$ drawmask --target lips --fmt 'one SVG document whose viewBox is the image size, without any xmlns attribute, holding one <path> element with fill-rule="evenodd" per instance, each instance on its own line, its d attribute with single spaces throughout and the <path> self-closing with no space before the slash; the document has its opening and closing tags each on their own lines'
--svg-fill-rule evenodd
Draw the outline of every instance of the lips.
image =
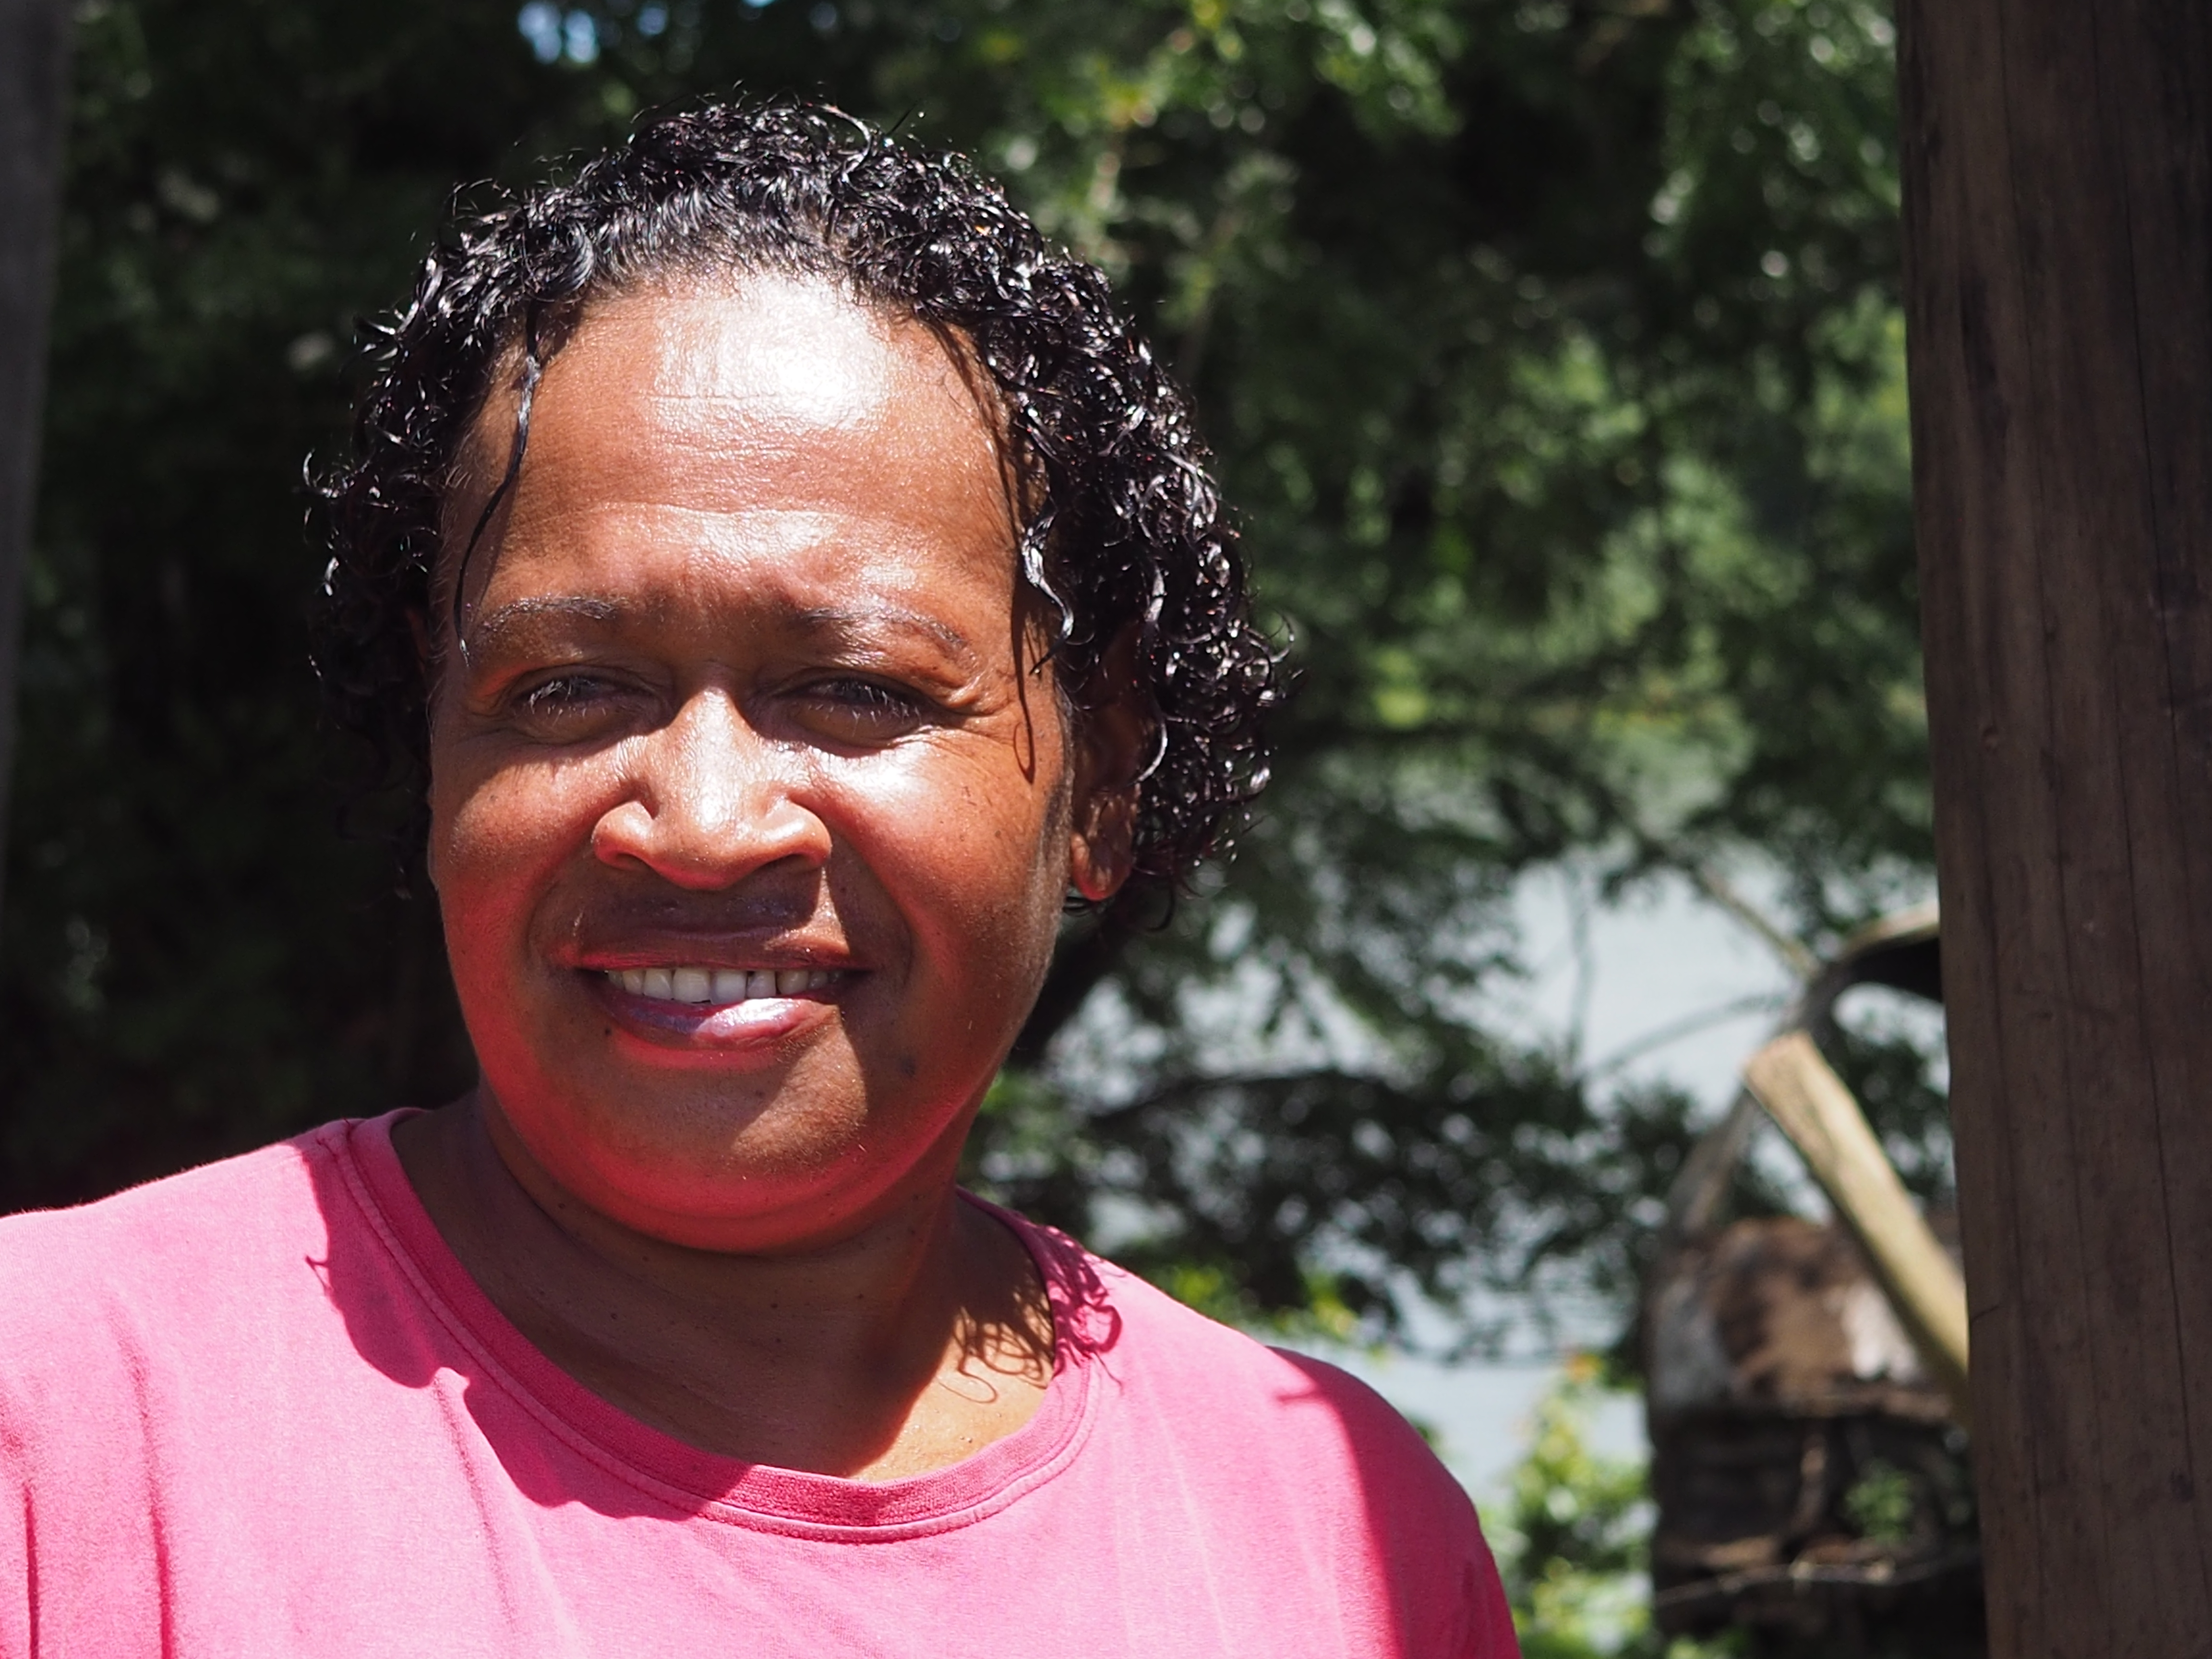
<svg viewBox="0 0 2212 1659">
<path fill-rule="evenodd" d="M 580 976 L 614 1029 L 660 1053 L 752 1065 L 783 1050 L 787 1042 L 837 1020 L 843 994 L 858 975 L 856 969 L 727 968 L 687 963 L 666 966 L 582 969 Z"/>
</svg>

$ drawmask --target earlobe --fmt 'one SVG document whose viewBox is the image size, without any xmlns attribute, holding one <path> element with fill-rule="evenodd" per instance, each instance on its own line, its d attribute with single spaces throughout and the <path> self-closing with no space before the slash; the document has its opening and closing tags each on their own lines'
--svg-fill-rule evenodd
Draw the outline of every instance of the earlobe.
<svg viewBox="0 0 2212 1659">
<path fill-rule="evenodd" d="M 1073 886 L 1088 902 L 1102 903 L 1112 897 L 1127 880 L 1133 863 L 1134 788 L 1110 798 L 1093 794 L 1084 814 L 1085 820 L 1071 836 L 1071 879 Z"/>
</svg>

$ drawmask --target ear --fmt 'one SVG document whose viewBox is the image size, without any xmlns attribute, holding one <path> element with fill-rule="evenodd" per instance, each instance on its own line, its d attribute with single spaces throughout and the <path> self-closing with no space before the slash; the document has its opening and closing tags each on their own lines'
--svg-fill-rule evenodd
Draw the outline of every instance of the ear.
<svg viewBox="0 0 2212 1659">
<path fill-rule="evenodd" d="M 1094 904 L 1111 898 L 1127 880 L 1133 866 L 1139 773 L 1148 751 L 1155 723 L 1136 676 L 1136 628 L 1124 629 L 1102 656 L 1076 716 L 1071 821 L 1071 879 L 1077 890 Z"/>
</svg>

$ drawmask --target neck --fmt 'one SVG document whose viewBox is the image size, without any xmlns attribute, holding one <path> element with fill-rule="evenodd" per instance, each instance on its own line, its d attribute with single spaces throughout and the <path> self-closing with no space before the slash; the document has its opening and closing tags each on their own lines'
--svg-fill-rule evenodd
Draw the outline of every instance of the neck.
<svg viewBox="0 0 2212 1659">
<path fill-rule="evenodd" d="M 871 1479 L 896 1478 L 952 1462 L 1027 1420 L 1050 1376 L 1051 1329 L 1041 1284 L 1018 1239 L 957 1195 L 950 1176 L 914 1186 L 854 1231 L 776 1254 L 723 1254 L 672 1243 L 612 1221 L 559 1188 L 513 1133 L 495 1103 L 473 1096 L 441 1112 L 405 1121 L 393 1137 L 404 1168 L 441 1233 L 495 1306 L 556 1364 L 608 1401 L 684 1442 L 744 1461 Z"/>
</svg>

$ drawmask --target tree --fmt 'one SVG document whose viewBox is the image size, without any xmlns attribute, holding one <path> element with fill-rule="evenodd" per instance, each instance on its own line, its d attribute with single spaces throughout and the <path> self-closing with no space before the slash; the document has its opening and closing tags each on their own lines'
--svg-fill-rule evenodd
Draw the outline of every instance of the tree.
<svg viewBox="0 0 2212 1659">
<path fill-rule="evenodd" d="M 297 530 L 299 455 L 339 444 L 351 319 L 391 303 L 453 180 L 535 173 L 540 157 L 618 132 L 641 106 L 732 85 L 815 92 L 979 158 L 1056 234 L 1107 264 L 1195 393 L 1302 690 L 1279 726 L 1277 779 L 1237 859 L 1164 928 L 1074 927 L 975 1144 L 976 1178 L 1224 1306 L 1388 1323 L 1411 1285 L 1455 1307 L 1471 1283 L 1621 1290 L 1688 1127 L 1686 1100 L 1607 1085 L 1581 1054 L 1502 1036 L 1485 998 L 1515 961 L 1506 899 L 1521 873 L 1567 859 L 1605 890 L 1756 856 L 1787 872 L 1797 930 L 1813 938 L 1875 908 L 1929 859 L 1898 328 L 1889 22 L 1861 0 L 684 0 L 566 7 L 407 0 L 367 13 L 246 1 L 96 0 L 83 8 L 49 462 L 31 597 L 23 790 L 5 944 L 6 1202 L 76 1197 L 328 1116 L 451 1092 L 468 1074 L 427 906 L 396 894 L 374 846 L 339 841 L 300 635 L 319 563 Z"/>
</svg>

